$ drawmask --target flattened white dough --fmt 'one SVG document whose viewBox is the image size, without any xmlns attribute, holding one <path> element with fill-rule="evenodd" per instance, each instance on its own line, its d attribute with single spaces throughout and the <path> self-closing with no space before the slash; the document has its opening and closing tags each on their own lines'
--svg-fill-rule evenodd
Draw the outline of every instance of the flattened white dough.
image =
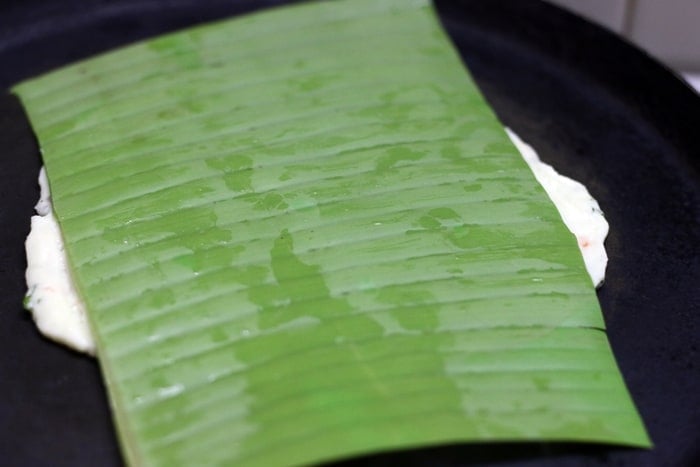
<svg viewBox="0 0 700 467">
<path fill-rule="evenodd" d="M 35 208 L 38 215 L 32 217 L 31 231 L 26 241 L 27 263 L 26 277 L 28 289 L 26 306 L 32 313 L 39 331 L 47 337 L 81 352 L 95 355 L 95 344 L 88 323 L 85 307 L 74 286 L 68 269 L 63 240 L 57 220 L 53 214 L 47 177 L 42 167 L 39 178 L 41 193 L 40 199 Z M 528 164 L 536 177 L 556 206 L 566 226 L 576 236 L 587 269 L 595 286 L 599 286 L 604 279 L 607 257 L 603 244 L 608 232 L 608 225 L 597 202 L 582 184 L 559 174 L 550 166 L 542 162 L 533 148 L 525 143 L 512 130 L 506 129 L 508 135 Z"/>
<path fill-rule="evenodd" d="M 529 166 L 536 178 L 553 202 L 568 229 L 575 235 L 587 270 L 594 285 L 598 287 L 603 283 L 608 259 L 604 244 L 609 230 L 609 226 L 598 203 L 590 194 L 584 185 L 572 179 L 560 174 L 551 166 L 541 161 L 535 150 L 510 129 L 506 128 L 506 132 Z"/>
<path fill-rule="evenodd" d="M 68 267 L 60 228 L 52 210 L 48 182 L 43 167 L 38 178 L 41 191 L 40 199 L 35 208 L 37 215 L 31 217 L 31 230 L 25 242 L 27 257 L 27 269 L 25 274 L 28 290 L 25 305 L 31 312 L 39 331 L 47 337 L 74 349 L 91 355 L 95 355 L 95 344 L 89 326 L 85 307 L 74 286 Z"/>
</svg>

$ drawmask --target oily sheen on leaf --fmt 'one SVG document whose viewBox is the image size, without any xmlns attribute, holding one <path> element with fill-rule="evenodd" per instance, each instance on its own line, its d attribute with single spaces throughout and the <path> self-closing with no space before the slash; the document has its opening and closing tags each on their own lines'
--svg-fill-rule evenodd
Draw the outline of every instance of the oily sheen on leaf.
<svg viewBox="0 0 700 467">
<path fill-rule="evenodd" d="M 23 83 L 13 89 L 23 101 L 39 139 L 74 279 L 87 306 L 126 461 L 149 466 L 234 464 L 260 466 L 312 463 L 368 452 L 454 442 L 549 440 L 590 441 L 647 447 L 649 441 L 621 377 L 606 338 L 601 311 L 575 241 L 477 89 L 426 0 L 340 0 L 281 8 L 189 29 L 115 51 Z"/>
</svg>

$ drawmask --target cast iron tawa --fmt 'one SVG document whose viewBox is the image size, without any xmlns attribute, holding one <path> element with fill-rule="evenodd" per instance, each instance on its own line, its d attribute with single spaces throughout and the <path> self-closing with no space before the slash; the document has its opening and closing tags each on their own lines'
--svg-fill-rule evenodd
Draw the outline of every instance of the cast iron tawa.
<svg viewBox="0 0 700 467">
<path fill-rule="evenodd" d="M 432 466 L 490 465 L 509 466 L 700 466 L 700 160 L 700 97 L 663 66 L 610 33 L 538 0 L 437 0 L 441 19 L 481 88 L 503 122 L 515 130 L 561 172 L 585 183 L 600 203 L 612 228 L 606 244 L 610 259 L 606 281 L 598 294 L 608 327 L 609 338 L 624 377 L 655 444 L 649 451 L 602 445 L 565 443 L 516 443 L 464 444 L 377 454 L 343 461 L 335 466 Z M 23 308 L 25 258 L 23 244 L 38 193 L 36 179 L 41 160 L 34 137 L 18 100 L 6 91 L 0 92 L 0 429 L 0 458 L 5 466 L 118 466 L 122 463 L 97 362 L 40 338 Z M 21 80 L 111 48 L 202 22 L 287 3 L 283 1 L 225 0 L 13 0 L 0 3 L 0 89 L 7 89 Z"/>
</svg>

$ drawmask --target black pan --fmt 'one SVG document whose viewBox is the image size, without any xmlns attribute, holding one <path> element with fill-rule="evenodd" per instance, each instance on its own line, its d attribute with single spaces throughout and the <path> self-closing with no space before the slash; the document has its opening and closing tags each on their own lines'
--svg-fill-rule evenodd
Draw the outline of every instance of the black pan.
<svg viewBox="0 0 700 467">
<path fill-rule="evenodd" d="M 674 466 L 700 466 L 700 97 L 667 69 L 613 35 L 539 0 L 447 0 L 437 2 L 442 20 L 487 97 L 505 124 L 511 126 L 562 172 L 585 183 L 599 201 L 612 227 L 607 243 L 610 259 L 607 281 L 599 293 L 615 355 L 656 447 L 648 451 L 600 445 L 535 443 L 459 445 L 376 455 L 347 461 L 338 465 L 419 465 Z M 0 465 L 111 466 L 122 464 L 96 362 L 40 339 L 22 306 L 24 259 L 23 242 L 38 192 L 35 183 L 40 162 L 37 147 L 21 107 L 11 95 L 0 93 L 0 364 Z M 113 47 L 204 21 L 286 2 L 278 1 L 114 0 L 6 0 L 0 4 L 0 90 L 39 73 Z"/>
</svg>

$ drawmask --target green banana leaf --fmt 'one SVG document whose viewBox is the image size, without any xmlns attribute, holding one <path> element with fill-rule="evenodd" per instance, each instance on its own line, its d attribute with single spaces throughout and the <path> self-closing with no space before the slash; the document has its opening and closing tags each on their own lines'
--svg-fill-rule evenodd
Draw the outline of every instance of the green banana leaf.
<svg viewBox="0 0 700 467">
<path fill-rule="evenodd" d="M 464 68 L 427 0 L 342 0 L 292 6 L 185 30 L 115 51 L 23 83 L 13 89 L 23 101 L 39 139 L 74 279 L 87 307 L 122 446 L 129 464 L 156 466 L 233 464 L 263 466 L 311 463 L 368 452 L 452 442 L 562 440 L 646 446 L 650 443 L 609 348 L 599 304 L 575 242 Z"/>
</svg>

